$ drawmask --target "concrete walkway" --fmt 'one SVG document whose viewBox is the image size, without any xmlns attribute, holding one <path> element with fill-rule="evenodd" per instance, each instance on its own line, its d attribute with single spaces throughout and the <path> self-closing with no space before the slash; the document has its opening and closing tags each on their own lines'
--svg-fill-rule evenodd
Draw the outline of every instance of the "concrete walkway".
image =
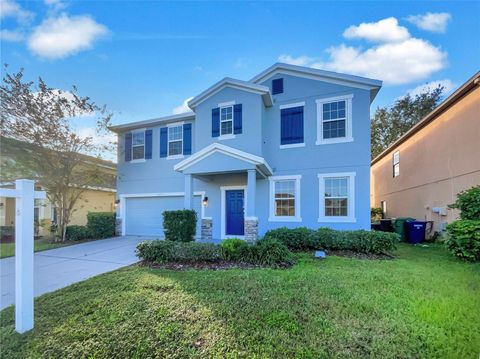
<svg viewBox="0 0 480 359">
<path fill-rule="evenodd" d="M 122 267 L 130 265 L 138 261 L 135 252 L 136 245 L 141 241 L 151 239 L 148 237 L 126 236 L 94 241 L 45 251 L 34 253 L 34 297 L 59 289 L 102 273 L 112 271 Z M 0 259 L 0 285 L 1 289 L 0 310 L 13 304 L 15 299 L 15 257 Z"/>
</svg>

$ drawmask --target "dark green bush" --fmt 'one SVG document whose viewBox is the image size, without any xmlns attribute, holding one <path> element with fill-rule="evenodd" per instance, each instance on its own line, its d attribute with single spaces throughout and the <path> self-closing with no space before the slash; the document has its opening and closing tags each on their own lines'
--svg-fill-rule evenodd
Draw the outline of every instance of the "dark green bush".
<svg viewBox="0 0 480 359">
<path fill-rule="evenodd" d="M 266 238 L 256 241 L 251 247 L 250 259 L 253 263 L 262 265 L 273 266 L 278 266 L 291 265 L 295 263 L 294 258 L 292 254 L 286 246 L 278 240 L 274 238 Z"/>
<path fill-rule="evenodd" d="M 480 261 L 480 220 L 457 220 L 448 225 L 447 228 L 448 235 L 446 241 L 447 248 L 456 256 L 465 260 L 472 261 Z"/>
<path fill-rule="evenodd" d="M 220 246 L 210 243 L 186 242 L 176 242 L 165 240 L 155 240 L 153 241 L 146 241 L 142 242 L 137 245 L 137 256 L 146 261 L 151 262 L 160 263 L 177 262 L 182 263 L 205 262 L 215 262 L 221 260 L 220 251 Z"/>
<path fill-rule="evenodd" d="M 66 227 L 66 240 L 76 241 L 90 238 L 90 234 L 88 229 L 86 226 L 76 225 L 71 225 Z"/>
<path fill-rule="evenodd" d="M 221 254 L 222 258 L 228 261 L 236 261 L 240 260 L 243 252 L 244 255 L 244 247 L 248 247 L 248 243 L 241 239 L 237 238 L 231 238 L 225 240 L 221 242 L 220 247 L 221 245 Z"/>
<path fill-rule="evenodd" d="M 267 232 L 264 237 L 266 239 L 270 239 L 274 238 L 278 240 L 285 245 L 289 249 L 293 251 L 301 251 L 308 250 L 316 248 L 312 237 L 312 230 L 305 227 L 301 227 L 290 229 L 286 227 L 282 227 L 277 229 L 271 230 Z"/>
<path fill-rule="evenodd" d="M 87 215 L 87 228 L 91 237 L 96 239 L 100 238 L 104 238 L 111 237 L 115 236 L 115 212 L 89 212 Z"/>
<path fill-rule="evenodd" d="M 457 194 L 457 199 L 455 203 L 448 206 L 451 208 L 460 209 L 460 218 L 463 220 L 480 220 L 480 185 L 463 191 Z"/>
<path fill-rule="evenodd" d="M 163 225 L 164 229 L 165 239 L 169 241 L 190 242 L 194 240 L 196 230 L 197 216 L 196 212 L 193 210 L 179 210 L 175 211 L 163 211 Z"/>
</svg>

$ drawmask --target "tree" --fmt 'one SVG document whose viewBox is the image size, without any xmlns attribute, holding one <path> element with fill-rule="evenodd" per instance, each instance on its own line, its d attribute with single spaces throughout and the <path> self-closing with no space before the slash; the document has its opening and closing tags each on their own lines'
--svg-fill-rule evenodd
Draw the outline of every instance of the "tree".
<svg viewBox="0 0 480 359">
<path fill-rule="evenodd" d="M 378 107 L 371 122 L 371 132 L 372 160 L 387 148 L 429 113 L 438 106 L 442 98 L 444 87 L 440 85 L 435 88 L 428 88 L 423 92 L 413 96 L 409 94 L 395 101 L 394 105 L 390 107 Z"/>
<path fill-rule="evenodd" d="M 2 161 L 1 176 L 4 181 L 26 176 L 38 182 L 47 191 L 49 201 L 56 206 L 58 211 L 58 221 L 57 238 L 64 241 L 67 226 L 74 211 L 74 207 L 80 197 L 88 188 L 101 185 L 106 180 L 105 175 L 85 154 L 98 155 L 113 148 L 113 143 L 96 144 L 91 137 L 82 137 L 77 134 L 72 122 L 74 118 L 94 117 L 98 135 L 106 134 L 111 121 L 112 114 L 108 112 L 105 106 L 99 106 L 88 97 L 80 96 L 75 86 L 68 92 L 50 88 L 40 77 L 37 83 L 24 80 L 24 69 L 16 73 L 8 73 L 8 66 L 4 65 L 6 72 L 0 87 L 0 124 L 3 141 L 16 140 L 26 143 L 21 150 L 15 151 L 15 161 Z"/>
</svg>

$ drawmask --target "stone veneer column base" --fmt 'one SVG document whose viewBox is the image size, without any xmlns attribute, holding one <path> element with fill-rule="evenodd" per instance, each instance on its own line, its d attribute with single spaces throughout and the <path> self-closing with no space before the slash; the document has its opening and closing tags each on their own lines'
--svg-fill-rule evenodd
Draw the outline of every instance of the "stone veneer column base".
<svg viewBox="0 0 480 359">
<path fill-rule="evenodd" d="M 246 218 L 244 223 L 244 236 L 246 241 L 248 242 L 252 242 L 257 240 L 258 236 L 258 219 L 254 218 Z"/>
<path fill-rule="evenodd" d="M 115 235 L 117 236 L 121 236 L 122 234 L 122 219 L 118 217 L 116 217 L 115 220 Z"/>
<path fill-rule="evenodd" d="M 212 219 L 207 218 L 203 218 L 201 221 L 201 239 L 204 240 L 212 240 Z"/>
</svg>

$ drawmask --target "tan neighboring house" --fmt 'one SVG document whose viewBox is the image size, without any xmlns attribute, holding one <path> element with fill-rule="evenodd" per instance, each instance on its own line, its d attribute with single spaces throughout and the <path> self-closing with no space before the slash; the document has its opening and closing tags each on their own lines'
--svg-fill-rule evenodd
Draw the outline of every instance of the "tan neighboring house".
<svg viewBox="0 0 480 359">
<path fill-rule="evenodd" d="M 109 179 L 102 187 L 94 186 L 82 193 L 81 197 L 76 204 L 69 225 L 85 225 L 87 222 L 87 216 L 88 212 L 111 212 L 115 211 L 116 190 L 116 164 L 112 162 L 103 160 L 89 156 L 85 156 L 85 165 L 97 166 L 106 174 Z M 47 200 L 42 201 L 36 200 L 35 204 L 34 215 L 36 224 L 36 235 L 47 235 L 50 231 L 50 225 L 57 222 L 57 211 L 54 205 Z M 0 227 L 15 225 L 15 198 L 10 198 L 0 197 Z M 15 140 L 2 137 L 0 140 L 0 161 L 15 161 L 15 152 L 18 148 L 28 144 Z M 14 183 L 1 183 L 5 187 L 12 187 Z M 36 190 L 42 190 L 41 183 L 36 183 Z"/>
<path fill-rule="evenodd" d="M 448 205 L 454 203 L 459 192 L 480 184 L 480 72 L 478 72 L 429 114 L 387 149 L 371 162 L 371 207 L 383 207 L 386 217 L 412 217 L 417 219 L 434 221 L 434 230 L 441 232 L 445 230 L 445 225 L 458 218 L 457 210 L 448 209 Z"/>
</svg>

